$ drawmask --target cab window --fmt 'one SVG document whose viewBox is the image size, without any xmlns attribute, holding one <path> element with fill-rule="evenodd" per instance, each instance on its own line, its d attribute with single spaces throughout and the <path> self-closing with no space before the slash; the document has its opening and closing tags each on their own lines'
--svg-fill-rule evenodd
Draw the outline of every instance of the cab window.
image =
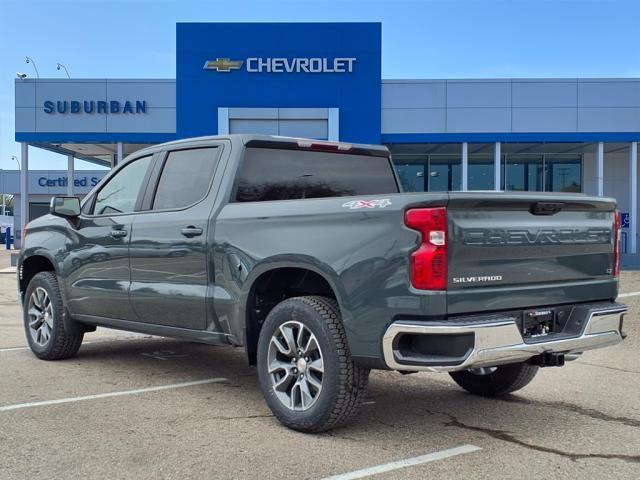
<svg viewBox="0 0 640 480">
<path fill-rule="evenodd" d="M 153 210 L 176 209 L 187 207 L 203 199 L 209 190 L 218 160 L 217 148 L 213 147 L 173 151 L 169 152 L 159 180 L 152 208 Z"/>
<path fill-rule="evenodd" d="M 93 215 L 106 215 L 126 213 L 132 213 L 135 209 L 136 202 L 140 191 L 140 189 L 152 160 L 152 156 L 147 156 L 134 160 L 125 166 L 109 180 L 101 190 L 97 193 L 93 211 Z"/>
</svg>

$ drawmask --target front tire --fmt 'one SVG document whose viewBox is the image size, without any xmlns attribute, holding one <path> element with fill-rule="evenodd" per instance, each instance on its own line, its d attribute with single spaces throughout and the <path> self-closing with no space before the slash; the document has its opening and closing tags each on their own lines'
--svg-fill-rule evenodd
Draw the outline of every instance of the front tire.
<svg viewBox="0 0 640 480">
<path fill-rule="evenodd" d="M 514 392 L 523 388 L 531 382 L 537 373 L 539 368 L 538 366 L 522 363 L 513 364 L 482 368 L 456 372 L 451 372 L 450 375 L 455 382 L 464 389 L 473 394 L 487 397 L 500 396 Z"/>
<path fill-rule="evenodd" d="M 69 358 L 75 355 L 81 346 L 84 334 L 68 332 L 65 328 L 63 316 L 64 307 L 56 274 L 47 271 L 36 274 L 31 280 L 25 292 L 23 307 L 23 318 L 27 340 L 32 351 L 38 358 L 45 360 L 57 360 Z"/>
<path fill-rule="evenodd" d="M 267 317 L 261 330 L 258 343 L 257 362 L 260 384 L 268 406 L 280 422 L 291 429 L 304 432 L 320 432 L 343 425 L 358 411 L 365 395 L 370 371 L 355 364 L 351 357 L 337 302 L 329 298 L 317 296 L 292 297 L 276 305 Z"/>
</svg>

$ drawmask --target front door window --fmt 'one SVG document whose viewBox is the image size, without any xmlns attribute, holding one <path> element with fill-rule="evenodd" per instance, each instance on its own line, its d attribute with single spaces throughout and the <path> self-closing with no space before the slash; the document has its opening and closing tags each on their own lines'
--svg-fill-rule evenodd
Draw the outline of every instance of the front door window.
<svg viewBox="0 0 640 480">
<path fill-rule="evenodd" d="M 139 193 L 148 169 L 151 162 L 152 156 L 147 156 L 132 161 L 119 170 L 97 194 L 93 210 L 94 215 L 110 215 L 134 212 Z"/>
</svg>

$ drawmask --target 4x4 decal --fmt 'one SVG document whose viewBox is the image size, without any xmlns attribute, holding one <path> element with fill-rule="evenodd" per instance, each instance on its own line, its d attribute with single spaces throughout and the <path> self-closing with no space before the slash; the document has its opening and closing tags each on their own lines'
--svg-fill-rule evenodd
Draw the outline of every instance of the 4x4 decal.
<svg viewBox="0 0 640 480">
<path fill-rule="evenodd" d="M 356 209 L 367 208 L 371 209 L 378 208 L 385 208 L 393 203 L 388 199 L 375 199 L 373 200 L 356 200 L 347 202 L 342 205 L 342 207 L 352 209 Z"/>
</svg>

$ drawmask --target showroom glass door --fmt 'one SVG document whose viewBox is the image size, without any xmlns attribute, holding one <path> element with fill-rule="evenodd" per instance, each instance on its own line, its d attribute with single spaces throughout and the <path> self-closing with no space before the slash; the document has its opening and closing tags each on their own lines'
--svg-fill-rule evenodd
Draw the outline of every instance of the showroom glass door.
<svg viewBox="0 0 640 480">
<path fill-rule="evenodd" d="M 582 160 L 582 155 L 545 155 L 545 191 L 562 192 L 580 193 L 582 188 L 581 170 Z"/>
<path fill-rule="evenodd" d="M 430 155 L 428 186 L 428 191 L 455 191 L 461 189 L 461 155 Z"/>
<path fill-rule="evenodd" d="M 494 160 L 492 155 L 482 154 L 470 155 L 468 161 L 468 190 L 475 191 L 486 191 L 494 189 Z"/>
<path fill-rule="evenodd" d="M 544 191 L 543 160 L 543 155 L 523 154 L 510 154 L 506 156 L 506 165 L 504 175 L 504 182 L 505 190 L 518 191 Z"/>
<path fill-rule="evenodd" d="M 394 158 L 394 165 L 404 192 L 423 192 L 427 190 L 426 172 L 428 161 L 428 157 L 424 156 L 399 156 Z"/>
</svg>

